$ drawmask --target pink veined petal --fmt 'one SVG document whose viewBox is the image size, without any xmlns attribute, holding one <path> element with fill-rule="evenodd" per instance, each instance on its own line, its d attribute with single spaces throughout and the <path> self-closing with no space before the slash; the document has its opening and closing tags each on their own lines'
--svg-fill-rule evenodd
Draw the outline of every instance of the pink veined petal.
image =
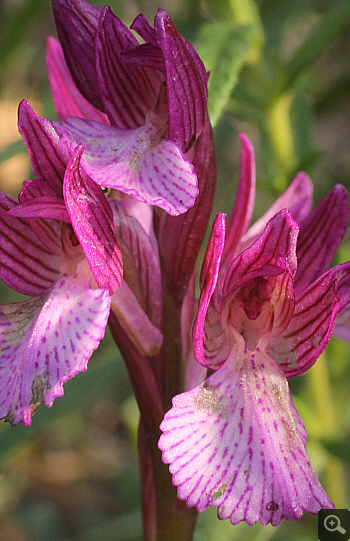
<svg viewBox="0 0 350 541">
<path fill-rule="evenodd" d="M 62 183 L 66 167 L 71 157 L 71 153 L 65 142 L 61 140 L 52 122 L 41 117 L 36 114 L 24 99 L 19 105 L 18 116 L 18 128 L 24 140 L 27 150 L 29 154 L 33 171 L 36 177 L 46 181 L 50 187 L 60 195 L 62 194 Z"/>
<path fill-rule="evenodd" d="M 71 223 L 69 215 L 67 211 L 65 203 L 63 199 L 56 196 L 42 196 L 25 201 L 19 204 L 8 212 L 10 216 L 26 218 L 44 218 L 57 220 L 68 223 Z"/>
<path fill-rule="evenodd" d="M 99 22 L 96 40 L 96 66 L 101 96 L 111 124 L 116 127 L 132 129 L 143 125 L 148 110 L 154 107 L 157 101 L 160 87 L 164 79 L 163 75 L 152 69 L 141 67 L 132 66 L 122 61 L 119 54 L 130 45 L 139 45 L 133 34 L 107 6 L 103 10 Z"/>
<path fill-rule="evenodd" d="M 306 290 L 297 297 L 293 316 L 286 330 L 278 337 L 271 339 L 269 353 L 280 365 L 287 377 L 292 377 L 302 375 L 314 364 L 329 341 L 337 315 L 350 301 L 350 261 L 333 268 L 322 276 Z"/>
<path fill-rule="evenodd" d="M 0 309 L 0 340 L 1 346 L 0 369 L 0 417 L 14 425 L 22 421 L 26 425 L 30 425 L 32 416 L 40 403 L 44 402 L 50 408 L 56 397 L 63 395 L 63 384 L 77 374 L 86 370 L 88 361 L 92 353 L 97 347 L 104 334 L 109 313 L 110 299 L 107 290 L 91 289 L 89 282 L 84 282 L 75 276 L 64 276 L 45 294 L 24 302 L 2 305 Z"/>
<path fill-rule="evenodd" d="M 111 309 L 118 318 L 119 323 L 122 327 L 141 355 L 146 356 L 153 356 L 159 353 L 163 340 L 163 336 L 159 329 L 154 326 L 140 305 L 134 294 L 124 280 L 116 293 L 112 296 L 111 305 Z"/>
<path fill-rule="evenodd" d="M 145 43 L 137 46 L 131 46 L 122 52 L 119 57 L 122 61 L 130 65 L 139 67 L 150 68 L 157 70 L 163 74 L 165 74 L 164 60 L 162 52 L 158 45 L 153 45 L 149 43 Z"/>
<path fill-rule="evenodd" d="M 350 342 L 350 306 L 348 305 L 340 312 L 339 312 L 336 318 L 332 336 L 339 338 L 345 341 Z"/>
<path fill-rule="evenodd" d="M 198 179 L 199 194 L 196 198 L 194 206 L 179 218 L 163 214 L 160 221 L 158 237 L 165 268 L 165 273 L 168 288 L 181 303 L 186 292 L 187 287 L 195 267 L 196 260 L 207 228 L 213 201 L 216 183 L 216 165 L 213 136 L 208 117 L 207 116 L 205 128 L 194 145 L 192 162 Z"/>
<path fill-rule="evenodd" d="M 52 255 L 60 256 L 62 251 L 61 238 L 61 230 L 62 224 L 55 220 L 51 219 L 27 219 L 28 223 L 29 223 L 32 230 L 43 245 Z"/>
<path fill-rule="evenodd" d="M 68 69 L 60 43 L 53 37 L 47 38 L 47 52 L 46 56 L 48 76 L 50 84 L 53 102 L 59 118 L 62 122 L 72 116 L 84 118 L 109 124 L 108 117 L 84 98 L 77 88 Z"/>
<path fill-rule="evenodd" d="M 269 221 L 260 237 L 248 248 L 236 257 L 229 267 L 223 284 L 222 295 L 225 297 L 230 294 L 240 280 L 248 273 L 265 266 L 281 266 L 288 269 L 293 277 L 297 269 L 296 248 L 297 239 L 299 228 L 287 210 L 282 210 Z"/>
<path fill-rule="evenodd" d="M 203 345 L 204 335 L 204 324 L 209 304 L 215 289 L 217 283 L 219 271 L 222 252 L 224 247 L 225 237 L 225 215 L 221 213 L 216 216 L 206 250 L 200 276 L 200 281 L 201 293 L 199 301 L 199 305 L 193 328 L 193 348 L 195 357 L 202 365 L 207 366 Z"/>
<path fill-rule="evenodd" d="M 100 187 L 93 182 L 81 166 L 81 157 L 83 150 L 83 146 L 79 145 L 67 169 L 64 181 L 64 197 L 73 228 L 91 268 L 92 272 L 99 287 L 108 289 L 111 295 L 118 289 L 122 280 L 122 254 L 114 232 L 113 215 L 112 210 Z"/>
<path fill-rule="evenodd" d="M 290 273 L 287 271 L 270 279 L 271 283 L 274 282 L 271 286 L 271 303 L 274 307 L 274 319 L 273 323 L 272 336 L 278 336 L 286 329 L 293 315 L 295 304 L 294 286 L 292 277 Z"/>
<path fill-rule="evenodd" d="M 29 219 L 28 221 L 32 229 L 39 239 L 49 251 L 56 255 L 61 255 L 62 250 L 61 241 L 61 224 L 55 220 L 54 221 L 50 215 L 50 219 Z M 34 180 L 23 181 L 23 186 L 18 198 L 20 204 L 48 195 L 55 197 L 57 196 L 57 192 L 53 189 L 43 180 L 34 179 Z M 7 212 L 10 214 L 15 211 L 15 207 Z"/>
<path fill-rule="evenodd" d="M 98 84 L 95 63 L 95 37 L 99 19 L 102 9 L 95 6 L 84 0 L 53 0 L 52 5 L 58 34 L 64 53 L 65 59 L 74 81 L 78 89 L 85 98 L 97 108 L 103 111 L 103 107 Z"/>
<path fill-rule="evenodd" d="M 220 367 L 229 355 L 232 347 L 229 340 L 226 332 L 222 324 L 220 311 L 222 299 L 214 294 L 208 307 L 204 321 L 203 336 L 203 350 L 206 366 L 207 366 L 214 370 Z"/>
<path fill-rule="evenodd" d="M 195 358 L 192 352 L 190 350 L 187 360 L 186 365 L 185 382 L 184 386 L 185 390 L 190 390 L 202 383 L 206 379 L 207 373 L 207 368 L 199 363 Z"/>
<path fill-rule="evenodd" d="M 299 172 L 296 176 L 288 188 L 273 204 L 263 216 L 252 225 L 244 236 L 239 247 L 240 252 L 252 244 L 261 233 L 268 222 L 273 216 L 285 208 L 289 210 L 294 220 L 299 224 L 310 212 L 312 202 L 313 188 L 311 181 L 305 173 Z"/>
<path fill-rule="evenodd" d="M 282 266 L 266 265 L 245 274 L 236 284 L 229 295 L 224 299 L 221 308 L 221 321 L 226 333 L 236 341 L 238 336 L 242 336 L 249 350 L 254 350 L 262 339 L 266 343 L 273 336 L 278 336 L 286 329 L 293 315 L 295 305 L 294 296 L 293 280 L 290 272 Z M 209 342 L 206 326 L 206 342 Z"/>
<path fill-rule="evenodd" d="M 194 204 L 198 191 L 197 179 L 193 166 L 182 154 L 180 150 L 174 142 L 160 138 L 155 128 L 150 123 L 135 130 L 124 130 L 81 119 L 72 118 L 66 123 L 55 123 L 56 128 L 60 132 L 72 149 L 79 143 L 83 144 L 85 148 L 81 163 L 86 171 L 96 183 L 108 187 L 117 189 L 149 204 L 159 206 L 171 214 L 176 216 L 183 213 Z"/>
<path fill-rule="evenodd" d="M 196 506 L 201 513 L 209 506 L 217 507 L 219 519 L 230 519 L 233 525 L 244 520 L 250 525 L 259 521 L 264 524 L 278 525 L 284 517 L 289 520 L 300 518 L 304 512 L 317 513 L 322 507 L 333 508 L 332 504 L 319 483 L 305 450 L 306 436 L 304 425 L 293 404 L 286 379 L 279 367 L 269 356 L 258 350 L 254 352 L 234 352 L 223 366 L 198 387 L 173 399 L 173 407 L 165 416 L 160 426 L 163 433 L 158 444 L 163 453 L 163 462 L 169 463 L 174 485 L 178 486 L 178 497 L 186 502 L 188 507 Z"/>
<path fill-rule="evenodd" d="M 158 46 L 155 29 L 151 27 L 146 18 L 143 14 L 139 14 L 135 19 L 131 25 L 130 28 L 139 34 L 143 38 L 146 43 L 149 43 L 155 46 Z"/>
<path fill-rule="evenodd" d="M 221 272 L 224 273 L 229 263 L 237 253 L 237 249 L 243 236 L 244 236 L 251 220 L 255 201 L 255 187 L 256 179 L 254 150 L 249 140 L 245 135 L 241 133 L 240 137 L 242 145 L 241 156 L 241 162 L 240 177 L 235 202 L 228 223 Z"/>
<path fill-rule="evenodd" d="M 59 251 L 57 250 L 53 253 L 42 243 L 33 230 L 30 222 L 24 219 L 13 217 L 8 215 L 9 210 L 14 208 L 19 204 L 2 192 L 0 193 L 0 278 L 4 280 L 8 285 L 17 291 L 27 295 L 38 295 L 51 286 L 54 281 L 58 279 L 59 275 Z"/>
<path fill-rule="evenodd" d="M 305 219 L 300 224 L 300 231 L 298 239 L 297 248 L 298 269 L 295 278 L 295 290 L 297 294 L 301 292 L 328 270 L 337 249 L 344 236 L 347 227 L 349 215 L 348 206 L 348 197 L 346 189 L 341 185 L 337 185 L 329 193 Z"/>
<path fill-rule="evenodd" d="M 204 66 L 194 49 L 187 42 L 177 31 L 171 19 L 165 10 L 158 10 L 155 19 L 155 27 L 158 43 L 163 53 L 166 75 L 169 118 L 169 138 L 177 142 L 183 152 L 187 152 L 192 146 L 198 136 L 204 128 L 206 120 L 207 90 L 206 86 L 207 80 Z"/>
<path fill-rule="evenodd" d="M 40 198 L 45 196 L 58 197 L 57 191 L 51 187 L 49 185 L 45 180 L 37 179 L 33 179 L 31 180 L 27 180 L 23 182 L 22 188 L 20 192 L 18 197 L 19 203 L 23 203 L 28 201 L 32 201 L 33 199 Z M 63 197 L 60 198 L 63 200 Z"/>
<path fill-rule="evenodd" d="M 144 418 L 148 419 L 153 430 L 157 431 L 163 414 L 163 410 L 161 394 L 161 390 L 155 374 L 155 369 L 154 364 L 161 361 L 159 357 L 149 359 L 141 355 L 137 348 L 124 329 L 115 313 L 111 310 L 109 321 L 109 325 L 114 339 L 120 350 L 127 365 L 133 387 L 138 404 Z"/>
<path fill-rule="evenodd" d="M 119 202 L 115 201 L 112 205 L 114 216 L 115 232 L 122 250 L 123 256 L 123 275 L 124 279 L 138 300 L 140 304 L 152 322 L 157 328 L 161 328 L 162 322 L 162 282 L 159 257 L 158 252 L 151 239 L 145 232 L 139 222 L 132 216 L 128 215 L 124 208 L 123 202 Z"/>
<path fill-rule="evenodd" d="M 153 207 L 142 202 L 141 202 L 134 198 L 127 197 L 123 200 L 123 204 L 128 215 L 134 217 L 141 225 L 143 229 L 150 238 L 156 243 L 153 227 Z"/>
</svg>

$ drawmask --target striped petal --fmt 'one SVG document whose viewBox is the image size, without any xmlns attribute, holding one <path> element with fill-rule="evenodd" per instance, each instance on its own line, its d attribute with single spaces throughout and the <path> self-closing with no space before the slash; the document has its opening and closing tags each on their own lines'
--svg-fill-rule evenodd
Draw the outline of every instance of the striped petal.
<svg viewBox="0 0 350 541">
<path fill-rule="evenodd" d="M 113 212 L 100 187 L 93 182 L 80 165 L 83 148 L 80 144 L 77 148 L 67 169 L 64 181 L 64 197 L 73 228 L 89 264 L 98 286 L 104 289 L 108 289 L 111 295 L 118 289 L 122 280 L 122 254 L 114 233 Z"/>
<path fill-rule="evenodd" d="M 61 243 L 61 223 L 53 219 L 52 213 L 48 219 L 28 219 L 29 222 L 32 229 L 44 245 L 46 247 L 54 254 L 61 255 L 62 248 Z M 38 199 L 47 195 L 53 196 L 53 197 L 57 196 L 57 192 L 48 185 L 45 181 L 35 179 L 33 180 L 24 181 L 22 189 L 18 197 L 19 203 L 18 208 L 23 203 Z M 10 215 L 15 212 L 17 207 L 15 207 L 7 213 Z"/>
<path fill-rule="evenodd" d="M 155 29 L 151 27 L 146 18 L 143 14 L 139 14 L 135 19 L 130 27 L 133 30 L 139 34 L 139 36 L 143 38 L 145 42 L 153 45 L 154 46 L 158 46 Z"/>
<path fill-rule="evenodd" d="M 54 37 L 49 37 L 47 41 L 47 51 L 46 56 L 48 76 L 52 97 L 57 114 L 60 120 L 64 121 L 71 116 L 79 117 L 97 121 L 108 124 L 108 117 L 84 98 L 77 88 L 68 69 L 60 43 Z"/>
<path fill-rule="evenodd" d="M 71 157 L 71 153 L 64 141 L 60 140 L 59 136 L 52 122 L 37 115 L 24 99 L 19 105 L 18 116 L 18 129 L 22 136 L 29 154 L 33 171 L 36 178 L 46 181 L 52 189 L 60 195 L 62 194 L 62 187 L 63 179 L 66 167 Z"/>
<path fill-rule="evenodd" d="M 230 357 L 223 366 L 198 387 L 173 399 L 173 407 L 166 415 L 160 427 L 163 432 L 158 444 L 163 453 L 163 462 L 169 463 L 174 485 L 178 486 L 178 497 L 186 502 L 189 507 L 196 506 L 200 513 L 209 506 L 217 507 L 220 520 L 229 518 L 233 525 L 244 520 L 250 525 L 259 521 L 263 524 L 278 525 L 283 517 L 290 520 L 302 517 L 304 512 L 316 513 L 323 507 L 332 509 L 333 505 L 323 490 L 311 465 L 305 449 L 306 435 L 304 425 L 293 404 L 285 376 L 273 359 L 258 350 L 253 353 L 241 350 Z"/>
<path fill-rule="evenodd" d="M 216 310 L 212 305 L 208 315 L 211 316 L 206 323 L 206 318 L 210 302 L 217 283 L 222 252 L 224 247 L 225 231 L 225 214 L 218 214 L 215 220 L 204 257 L 200 278 L 201 293 L 199 301 L 199 305 L 193 328 L 193 348 L 196 359 L 203 365 L 212 368 L 218 355 L 218 350 L 225 346 L 225 339 L 221 325 L 219 313 L 220 307 Z M 207 332 L 207 325 L 209 328 L 209 336 Z"/>
<path fill-rule="evenodd" d="M 350 342 L 350 306 L 348 305 L 336 316 L 335 324 L 333 330 L 333 336 L 341 339 L 345 341 Z"/>
<path fill-rule="evenodd" d="M 123 61 L 120 53 L 129 47 L 139 45 L 132 32 L 111 12 L 110 7 L 105 7 L 101 15 L 96 38 L 96 66 L 102 100 L 106 111 L 112 125 L 121 128 L 133 129 L 143 125 L 148 111 L 156 105 L 160 87 L 164 79 L 156 70 L 142 67 L 130 66 Z"/>
<path fill-rule="evenodd" d="M 0 193 L 0 278 L 15 290 L 27 295 L 38 295 L 53 284 L 59 277 L 60 249 L 57 245 L 54 252 L 47 248 L 34 231 L 29 220 L 9 216 L 8 211 L 15 208 L 19 204 L 2 192 Z"/>
<path fill-rule="evenodd" d="M 199 194 L 196 198 L 194 206 L 179 218 L 163 213 L 160 222 L 158 237 L 165 268 L 168 289 L 182 302 L 192 275 L 208 224 L 213 202 L 216 182 L 216 163 L 213 136 L 208 117 L 207 116 L 205 127 L 194 146 L 192 162 L 198 179 Z"/>
<path fill-rule="evenodd" d="M 304 290 L 324 273 L 328 270 L 337 249 L 344 236 L 347 227 L 349 215 L 348 206 L 348 195 L 346 189 L 341 185 L 337 185 L 328 194 L 317 206 L 300 224 L 300 231 L 298 239 L 297 248 L 298 269 L 295 278 L 295 290 L 297 294 Z"/>
<path fill-rule="evenodd" d="M 237 249 L 243 236 L 246 232 L 251 221 L 255 200 L 255 189 L 256 179 L 254 150 L 249 140 L 242 132 L 240 136 L 242 146 L 241 155 L 241 162 L 240 177 L 235 202 L 227 226 L 227 233 L 223 256 L 223 264 L 220 272 L 224 274 L 227 265 L 237 253 Z"/>
<path fill-rule="evenodd" d="M 151 239 L 137 219 L 130 215 L 124 208 L 123 202 L 113 201 L 112 206 L 114 213 L 114 221 L 117 238 L 122 250 L 123 256 L 123 277 L 126 282 L 138 300 L 145 312 L 156 327 L 161 328 L 162 322 L 162 282 L 159 257 L 157 247 L 153 244 Z"/>
<path fill-rule="evenodd" d="M 22 421 L 26 425 L 30 425 L 33 414 L 42 401 L 50 408 L 57 396 L 63 396 L 63 384 L 77 374 L 86 370 L 88 361 L 92 353 L 97 347 L 104 334 L 109 313 L 110 299 L 107 290 L 91 289 L 89 281 L 84 282 L 75 276 L 65 276 L 45 294 L 24 302 L 2 305 L 0 309 L 0 417 L 14 425 Z"/>
<path fill-rule="evenodd" d="M 183 155 L 175 143 L 160 137 L 154 127 L 150 124 L 134 130 L 124 130 L 81 119 L 71 118 L 67 123 L 54 123 L 56 128 L 67 141 L 73 151 L 77 143 L 82 143 L 85 149 L 82 157 L 81 164 L 94 181 L 103 186 L 118 189 L 146 203 L 159 206 L 169 213 L 176 216 L 183 213 L 194 204 L 198 192 L 197 179 L 193 166 Z"/>
<path fill-rule="evenodd" d="M 202 131 L 205 125 L 206 119 L 207 93 L 207 77 L 204 65 L 193 48 L 177 31 L 171 19 L 165 10 L 158 10 L 155 19 L 155 28 L 158 43 L 163 53 L 166 75 L 169 118 L 169 138 L 175 141 L 180 147 L 183 152 L 187 152 L 192 146 L 198 136 Z"/>
<path fill-rule="evenodd" d="M 305 372 L 314 364 L 329 341 L 337 315 L 350 301 L 350 261 L 333 268 L 321 277 L 296 298 L 294 313 L 287 328 L 280 336 L 271 339 L 269 353 L 280 365 L 287 377 L 299 376 Z"/>
<path fill-rule="evenodd" d="M 254 242 L 262 232 L 269 220 L 276 214 L 285 208 L 289 210 L 293 218 L 298 224 L 309 214 L 312 203 L 313 188 L 310 178 L 304 173 L 300 172 L 296 176 L 288 188 L 272 205 L 265 214 L 252 225 L 244 236 L 239 247 L 239 251 L 244 250 Z"/>
<path fill-rule="evenodd" d="M 215 295 L 213 299 L 209 304 L 204 321 L 203 336 L 203 354 L 205 361 L 205 365 L 211 369 L 218 369 L 228 357 L 232 347 L 228 339 L 228 335 L 221 322 L 220 309 L 221 307 Z M 197 359 L 199 346 L 194 347 L 196 350 Z"/>
<path fill-rule="evenodd" d="M 131 47 L 123 51 L 120 55 L 120 59 L 127 64 L 132 65 L 136 67 L 151 68 L 160 72 L 163 73 L 165 72 L 164 59 L 161 51 L 158 45 L 153 45 L 149 43 L 145 43 L 138 46 Z"/>
<path fill-rule="evenodd" d="M 299 229 L 297 225 L 287 210 L 282 210 L 269 221 L 260 237 L 247 249 L 234 259 L 228 269 L 223 285 L 222 295 L 225 297 L 231 294 L 241 280 L 246 278 L 247 273 L 251 273 L 256 271 L 260 268 L 270 266 L 270 267 L 277 266 L 287 270 L 294 276 L 297 268 L 296 249 L 297 238 Z"/>
<path fill-rule="evenodd" d="M 65 59 L 74 81 L 79 91 L 89 102 L 102 111 L 103 107 L 98 84 L 95 63 L 95 36 L 97 29 L 99 17 L 102 10 L 98 7 L 91 4 L 85 0 L 53 0 L 52 3 L 58 35 L 64 52 Z"/>
<path fill-rule="evenodd" d="M 25 218 L 43 218 L 52 219 L 68 223 L 72 222 L 71 221 L 63 199 L 55 196 L 43 196 L 20 203 L 15 208 L 10 210 L 8 214 L 11 216 Z"/>
</svg>

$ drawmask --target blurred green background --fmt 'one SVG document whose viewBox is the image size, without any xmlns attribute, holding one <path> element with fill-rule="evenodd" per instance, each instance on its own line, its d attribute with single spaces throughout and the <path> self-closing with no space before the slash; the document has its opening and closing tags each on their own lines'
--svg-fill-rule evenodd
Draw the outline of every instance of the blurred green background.
<svg viewBox="0 0 350 541">
<path fill-rule="evenodd" d="M 251 139 L 256 150 L 258 184 L 255 217 L 259 216 L 289 183 L 298 170 L 305 170 L 314 181 L 316 203 L 338 182 L 349 187 L 350 153 L 350 2 L 337 0 L 166 0 L 160 4 L 152 0 L 113 1 L 109 2 L 115 13 L 128 25 L 142 11 L 151 21 L 158 7 L 167 9 L 181 32 L 196 46 L 211 73 L 209 84 L 209 109 L 214 128 L 218 165 L 218 186 L 213 211 L 229 212 L 233 202 L 239 167 L 238 131 L 244 131 Z M 138 414 L 122 359 L 108 334 L 89 364 L 89 369 L 66 384 L 64 398 L 57 398 L 51 410 L 42 405 L 33 418 L 32 428 L 0 423 L 0 541 L 138 541 L 142 540 L 136 445 Z M 51 119 L 56 118 L 46 77 L 45 44 L 47 35 L 56 33 L 49 0 L 1 0 L 0 6 L 0 188 L 15 198 L 25 178 L 31 178 L 30 165 L 16 127 L 17 106 L 21 99 L 26 98 L 38 113 Z M 309 433 L 308 452 L 324 487 L 339 509 L 350 507 L 349 479 L 350 445 L 350 351 L 348 345 L 333 338 L 325 353 L 307 374 L 290 382 L 294 400 Z M 308 515 L 295 522 L 284 521 L 279 527 L 248 526 L 244 523 L 234 527 L 227 521 L 217 521 L 215 508 L 199 516 L 195 541 L 274 540 L 313 540 L 317 538 L 317 517 Z M 350 260 L 350 238 L 348 234 L 334 263 Z M 21 297 L 0 284 L 1 303 L 17 300 Z"/>
</svg>

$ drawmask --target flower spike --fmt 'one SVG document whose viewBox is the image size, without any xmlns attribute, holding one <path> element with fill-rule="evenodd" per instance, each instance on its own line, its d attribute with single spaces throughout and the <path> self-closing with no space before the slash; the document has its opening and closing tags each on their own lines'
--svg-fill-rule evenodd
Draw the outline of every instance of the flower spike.
<svg viewBox="0 0 350 541">
<path fill-rule="evenodd" d="M 163 433 L 159 441 L 164 463 L 168 463 L 179 498 L 185 500 L 188 507 L 196 506 L 200 512 L 209 506 L 217 507 L 219 519 L 230 519 L 233 525 L 244 519 L 249 524 L 256 523 L 278 525 L 283 518 L 290 520 L 300 518 L 304 512 L 316 513 L 323 507 L 334 508 L 319 482 L 306 453 L 307 436 L 303 423 L 292 402 L 287 379 L 302 374 L 314 364 L 328 342 L 339 313 L 338 335 L 349 338 L 350 261 L 325 272 L 344 233 L 348 214 L 345 190 L 339 185 L 310 213 L 311 184 L 304 174 L 297 175 L 292 184 L 267 213 L 245 234 L 251 214 L 252 175 L 247 165 L 252 163 L 252 151 L 248 141 L 243 138 L 244 156 L 238 192 L 244 202 L 237 219 L 233 216 L 230 222 L 231 229 L 224 247 L 224 222 L 221 214 L 216 219 L 204 259 L 200 280 L 201 294 L 193 331 L 193 351 L 198 362 L 214 371 L 202 384 L 173 398 L 173 407 L 166 414 L 160 426 Z"/>
</svg>

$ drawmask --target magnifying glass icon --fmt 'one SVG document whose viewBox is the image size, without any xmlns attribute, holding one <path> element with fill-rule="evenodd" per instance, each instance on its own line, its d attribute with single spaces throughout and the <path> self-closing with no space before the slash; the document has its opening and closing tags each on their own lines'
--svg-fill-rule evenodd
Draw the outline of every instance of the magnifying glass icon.
<svg viewBox="0 0 350 541">
<path fill-rule="evenodd" d="M 338 531 L 342 534 L 343 534 L 347 533 L 345 529 L 341 527 L 340 519 L 335 515 L 328 515 L 324 520 L 324 526 L 327 530 L 331 532 Z"/>
</svg>

